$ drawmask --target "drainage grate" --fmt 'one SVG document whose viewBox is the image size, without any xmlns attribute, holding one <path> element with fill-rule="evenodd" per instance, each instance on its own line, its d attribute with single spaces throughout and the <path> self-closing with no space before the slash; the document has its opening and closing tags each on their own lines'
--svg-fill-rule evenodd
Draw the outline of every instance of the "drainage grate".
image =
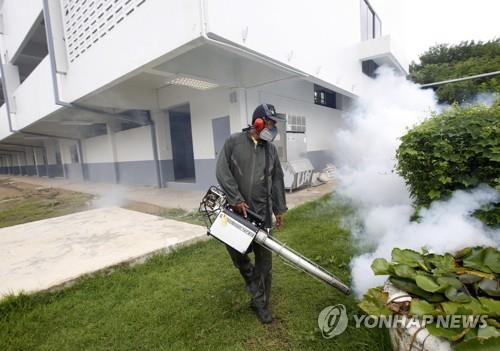
<svg viewBox="0 0 500 351">
<path fill-rule="evenodd" d="M 141 6 L 146 0 L 62 0 L 63 21 L 66 45 L 69 61 L 72 62 L 83 54 L 94 44 L 97 42 L 135 11 L 137 7 Z"/>
</svg>

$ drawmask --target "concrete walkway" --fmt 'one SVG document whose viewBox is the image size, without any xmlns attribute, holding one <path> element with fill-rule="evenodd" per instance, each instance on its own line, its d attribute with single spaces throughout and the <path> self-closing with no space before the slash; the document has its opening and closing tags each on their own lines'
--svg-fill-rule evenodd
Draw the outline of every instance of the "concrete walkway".
<svg viewBox="0 0 500 351">
<path fill-rule="evenodd" d="M 197 209 L 205 191 L 183 190 L 168 188 L 161 188 L 142 186 L 128 186 L 124 185 L 83 181 L 76 181 L 60 178 L 50 178 L 30 176 L 12 176 L 0 175 L 0 179 L 10 178 L 16 181 L 28 183 L 46 187 L 51 187 L 86 193 L 100 196 L 97 206 L 123 206 L 127 201 L 134 201 L 141 202 L 167 208 L 179 208 L 189 210 Z M 303 203 L 314 200 L 334 190 L 334 182 L 330 182 L 319 186 L 308 188 L 290 193 L 286 194 L 288 207 L 292 208 Z"/>
<path fill-rule="evenodd" d="M 139 260 L 156 252 L 169 250 L 179 245 L 183 245 L 208 238 L 204 227 L 167 219 L 147 214 L 115 207 L 90 210 L 54 218 L 42 220 L 0 229 L 0 299 L 7 294 L 12 293 L 40 291 L 69 282 L 84 274 L 94 272 L 123 262 Z"/>
</svg>

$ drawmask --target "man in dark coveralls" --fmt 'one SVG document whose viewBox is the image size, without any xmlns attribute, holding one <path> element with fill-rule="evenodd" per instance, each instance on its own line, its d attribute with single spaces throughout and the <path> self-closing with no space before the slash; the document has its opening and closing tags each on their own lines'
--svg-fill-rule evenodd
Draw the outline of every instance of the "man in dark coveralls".
<svg viewBox="0 0 500 351">
<path fill-rule="evenodd" d="M 217 161 L 216 177 L 226 195 L 229 203 L 235 211 L 246 217 L 246 210 L 250 209 L 266 219 L 266 226 L 270 229 L 272 221 L 271 210 L 276 219 L 276 225 L 279 229 L 283 224 L 283 216 L 287 209 L 286 204 L 283 174 L 276 147 L 272 142 L 277 134 L 276 122 L 281 119 L 276 113 L 273 105 L 267 104 L 261 104 L 255 110 L 252 117 L 252 125 L 240 132 L 232 135 L 227 139 Z M 247 289 L 252 297 L 251 306 L 259 319 L 263 323 L 272 323 L 272 316 L 268 308 L 271 283 L 272 253 L 258 244 L 252 244 L 252 248 L 255 255 L 255 266 L 247 255 L 241 253 L 226 245 L 233 263 L 239 270 L 245 281 Z M 265 176 L 266 153 L 268 157 L 268 177 L 266 183 Z"/>
</svg>

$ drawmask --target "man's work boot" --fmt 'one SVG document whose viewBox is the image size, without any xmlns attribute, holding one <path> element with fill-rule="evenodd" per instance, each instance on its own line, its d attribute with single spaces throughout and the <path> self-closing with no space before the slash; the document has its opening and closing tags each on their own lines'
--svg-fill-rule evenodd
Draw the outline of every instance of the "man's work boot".
<svg viewBox="0 0 500 351">
<path fill-rule="evenodd" d="M 251 307 L 253 311 L 254 311 L 261 323 L 266 324 L 268 324 L 272 322 L 273 318 L 269 310 L 265 307 L 258 307 L 252 304 Z"/>
</svg>

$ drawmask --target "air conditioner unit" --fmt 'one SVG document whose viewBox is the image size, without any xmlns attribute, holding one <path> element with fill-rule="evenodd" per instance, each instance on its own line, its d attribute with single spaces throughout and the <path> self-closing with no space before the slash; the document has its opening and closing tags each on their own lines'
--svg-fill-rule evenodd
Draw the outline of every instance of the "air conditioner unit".
<svg viewBox="0 0 500 351">
<path fill-rule="evenodd" d="M 279 156 L 285 176 L 285 188 L 291 191 L 300 187 L 311 185 L 312 175 L 314 168 L 307 156 L 306 120 L 305 116 L 289 114 L 285 114 L 285 117 L 283 121 L 278 122 L 279 137 L 274 142 L 277 148 Z"/>
</svg>

